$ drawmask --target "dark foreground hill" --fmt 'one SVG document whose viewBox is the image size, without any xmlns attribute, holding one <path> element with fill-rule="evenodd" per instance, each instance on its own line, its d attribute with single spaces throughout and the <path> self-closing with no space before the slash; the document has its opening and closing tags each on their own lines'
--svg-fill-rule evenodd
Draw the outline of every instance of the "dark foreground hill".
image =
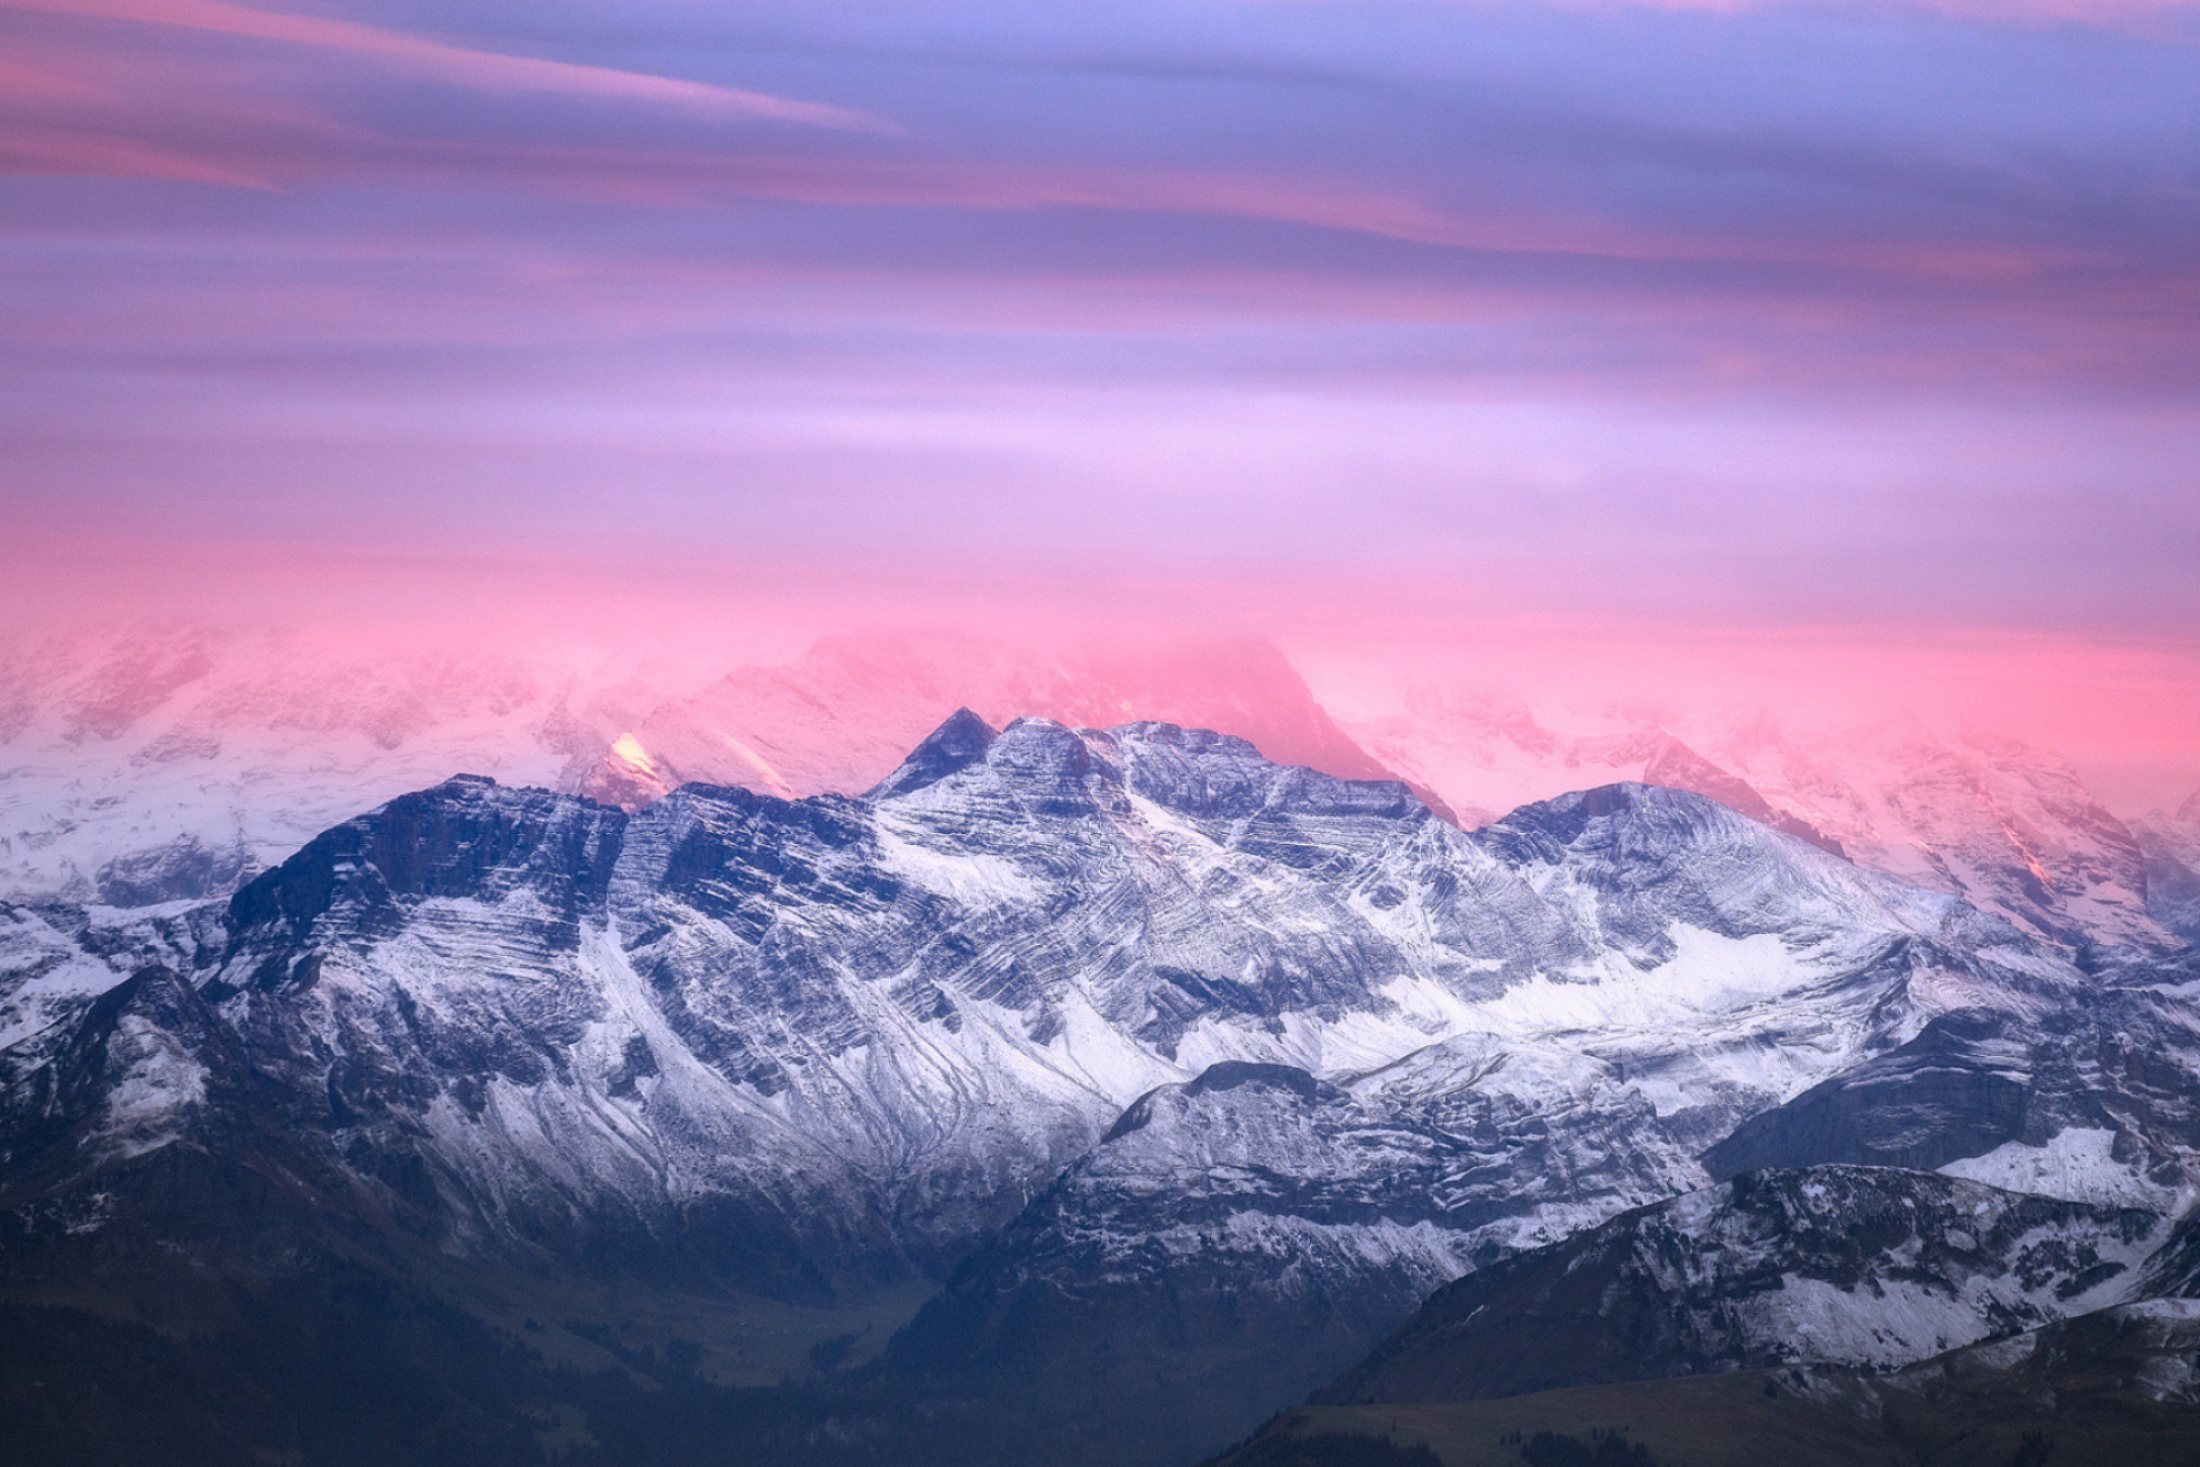
<svg viewBox="0 0 2200 1467">
<path fill-rule="evenodd" d="M 1241 1447 L 1214 1460 L 1213 1467 L 1763 1467 L 2036 1467 L 2065 1463 L 2101 1467 L 2182 1467 L 2200 1459 L 2200 1394 L 2196 1394 L 2194 1361 L 2200 1350 L 2200 1305 L 2180 1300 L 2116 1307 L 1996 1342 L 1954 1351 L 1889 1375 L 1816 1364 L 1578 1387 L 1494 1399 L 1307 1406 L 1290 1412 Z"/>
</svg>

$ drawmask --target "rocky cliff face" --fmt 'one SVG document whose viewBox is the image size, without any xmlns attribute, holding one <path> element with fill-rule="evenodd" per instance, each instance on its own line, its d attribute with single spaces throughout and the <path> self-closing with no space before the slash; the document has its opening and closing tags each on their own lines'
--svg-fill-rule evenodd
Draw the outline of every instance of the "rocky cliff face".
<svg viewBox="0 0 2200 1467">
<path fill-rule="evenodd" d="M 1497 1263 L 1436 1294 L 1409 1325 L 1327 1394 L 1338 1402 L 1481 1399 L 1591 1383 L 1748 1369 L 1794 1360 L 1874 1367 L 1900 1366 L 1974 1342 L 2118 1303 L 2131 1294 L 2168 1229 L 2160 1214 L 2006 1193 L 1973 1183 L 1903 1170 L 1840 1167 L 1763 1172 L 1622 1216 L 1565 1242 Z"/>
<path fill-rule="evenodd" d="M 1913 1039 L 1744 1122 L 1702 1158 L 1714 1175 L 1729 1176 L 1763 1167 L 1840 1162 L 1937 1169 L 2024 1190 L 2082 1199 L 2174 1207 L 2189 1184 L 2200 1149 L 2200 1045 L 2182 968 L 2150 981 L 2103 982 L 2078 1002 L 2039 1011 L 1958 1010 L 1935 1019 Z"/>
</svg>

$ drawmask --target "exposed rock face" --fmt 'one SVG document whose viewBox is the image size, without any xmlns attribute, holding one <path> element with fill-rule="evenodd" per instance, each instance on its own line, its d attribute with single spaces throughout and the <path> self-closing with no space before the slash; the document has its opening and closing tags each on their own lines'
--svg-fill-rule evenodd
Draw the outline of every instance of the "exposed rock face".
<svg viewBox="0 0 2200 1467">
<path fill-rule="evenodd" d="M 2148 880 L 2149 910 L 2162 925 L 2190 942 L 2200 943 L 2200 871 L 2182 850 L 2164 851 L 2150 844 L 2146 868 Z"/>
<path fill-rule="evenodd" d="M 1907 1044 L 1820 1085 L 1778 1108 L 1753 1117 L 1705 1155 L 1706 1168 L 1721 1179 L 1771 1166 L 1798 1166 L 1832 1162 L 1926 1169 L 1982 1154 L 2024 1137 L 2032 1095 L 2032 1050 L 2018 1023 L 1986 1010 L 1941 1016 Z"/>
<path fill-rule="evenodd" d="M 55 1055 L 9 1094 L 0 1135 L 0 1165 L 19 1186 L 19 1161 L 46 1152 L 62 1166 L 90 1172 L 110 1161 L 156 1151 L 176 1140 L 193 1121 L 237 1097 L 222 1093 L 241 1084 L 247 1073 L 233 1035 L 197 991 L 170 969 L 151 966 L 100 995 Z M 64 1184 L 76 1179 L 64 1172 L 56 1180 Z M 65 1139 L 73 1146 L 56 1150 Z"/>
<path fill-rule="evenodd" d="M 1340 1402 L 1468 1400 L 1603 1382 L 1737 1370 L 1797 1360 L 1880 1368 L 1904 1365 L 1948 1350 L 2118 1302 L 2133 1292 L 2166 1228 L 2158 1213 L 2012 1194 L 1959 1180 L 1888 1168 L 1822 1168 L 1760 1173 L 1622 1216 L 1557 1245 L 1496 1263 L 1435 1294 L 1410 1324 L 1324 1397 Z"/>
<path fill-rule="evenodd" d="M 252 858 L 240 842 L 221 848 L 211 847 L 197 836 L 187 834 L 166 846 L 117 858 L 100 867 L 96 877 L 97 897 L 102 904 L 124 908 L 148 906 L 177 901 L 201 901 L 228 895 L 252 872 Z"/>
<path fill-rule="evenodd" d="M 2190 963 L 2104 976 L 2091 991 L 2068 1005 L 1951 1012 L 1932 1021 L 1917 1037 L 1744 1122 L 1702 1158 L 1713 1174 L 1724 1177 L 1761 1167 L 1844 1162 L 1938 1169 L 2024 1190 L 2090 1200 L 2120 1199 L 2170 1207 L 2189 1184 L 2193 1156 L 2200 1153 L 2200 1034 L 2190 998 Z"/>
</svg>

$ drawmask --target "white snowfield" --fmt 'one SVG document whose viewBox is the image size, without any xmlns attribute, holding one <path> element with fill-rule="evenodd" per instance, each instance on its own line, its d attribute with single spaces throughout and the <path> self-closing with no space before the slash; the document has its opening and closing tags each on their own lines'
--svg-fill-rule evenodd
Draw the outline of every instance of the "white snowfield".
<svg viewBox="0 0 2200 1467">
<path fill-rule="evenodd" d="M 1941 1172 L 2014 1191 L 2069 1199 L 2149 1208 L 2176 1216 L 2189 1209 L 2195 1197 L 2191 1187 L 2168 1187 L 2149 1180 L 2115 1155 L 2119 1133 L 2108 1128 L 2073 1126 L 2059 1131 L 2040 1146 L 2011 1141 L 1982 1155 L 1943 1164 Z"/>
</svg>

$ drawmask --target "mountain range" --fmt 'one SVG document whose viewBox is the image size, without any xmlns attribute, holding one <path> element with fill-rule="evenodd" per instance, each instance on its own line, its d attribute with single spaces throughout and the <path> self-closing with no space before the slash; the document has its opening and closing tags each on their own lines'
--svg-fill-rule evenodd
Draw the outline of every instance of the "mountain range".
<svg viewBox="0 0 2200 1467">
<path fill-rule="evenodd" d="M 723 1390 L 762 1390 L 793 1433 L 808 1391 L 840 1392 L 857 1458 L 891 1435 L 906 1460 L 1182 1460 L 1349 1367 L 1450 1279 L 1474 1284 L 1713 1182 L 1890 1162 L 1929 1188 L 2024 1187 L 2051 1216 L 1977 1246 L 2025 1287 L 1974 1291 L 1872 1367 L 2123 1300 L 2186 1203 L 2197 1145 L 2188 968 L 2138 952 L 2108 969 L 1955 898 L 1894 881 L 1695 793 L 1611 784 L 1458 830 L 1400 783 L 1349 781 L 1265 760 L 1246 740 L 1154 723 L 1093 730 L 956 713 L 864 796 L 783 797 L 690 784 L 637 808 L 459 778 L 344 821 L 224 901 L 149 908 L 12 908 L 1 1186 L 11 1299 L 137 1319 L 158 1334 L 220 1327 L 219 1295 L 308 1292 L 296 1320 L 320 1320 L 329 1278 L 373 1280 L 567 1371 L 667 1360 Z M 1717 1336 L 1686 1361 L 1756 1365 L 1744 1342 Z M 2008 1256 L 2044 1247 L 2056 1262 L 2034 1280 Z M 194 1259 L 194 1290 L 166 1278 L 171 1256 Z"/>
<path fill-rule="evenodd" d="M 552 649 L 526 655 L 460 656 L 432 645 L 179 624 L 20 642 L 0 653 L 0 899 L 135 907 L 223 896 L 336 821 L 462 769 L 636 808 L 687 782 L 738 785 L 785 797 L 865 792 L 959 705 L 1000 726 L 1022 715 L 1099 728 L 1142 718 L 1243 736 L 1268 758 L 1349 779 L 1403 779 L 1437 814 L 1471 828 L 1521 805 L 1617 780 L 1687 789 L 1905 882 L 1956 895 L 2064 948 L 2173 950 L 2191 936 L 2200 818 L 2191 806 L 2128 825 L 2102 807 L 2053 755 L 1978 733 L 1794 730 L 1767 719 L 1601 717 L 1585 733 L 1561 734 L 1517 702 L 1418 691 L 1337 717 L 1276 648 L 1262 641 L 1155 643 L 1130 650 L 1044 650 L 971 634 L 842 635 L 823 639 L 797 658 L 706 674 L 709 656 Z"/>
<path fill-rule="evenodd" d="M 1099 730 L 1026 717 L 997 729 L 968 710 L 953 713 L 868 792 L 795 798 L 693 782 L 633 806 L 461 776 L 336 824 L 223 900 L 1 908 L 0 1286 L 21 1327 L 98 1378 L 150 1378 L 178 1396 L 246 1401 L 203 1427 L 332 1461 L 331 1421 L 368 1451 L 595 1452 L 602 1461 L 681 1460 L 680 1434 L 735 1420 L 761 1461 L 1188 1462 L 1380 1351 L 1389 1372 L 1473 1290 L 1532 1291 L 1476 1324 L 1540 1319 L 1536 1282 L 1587 1248 L 1614 1280 L 1591 1315 L 1606 1344 L 1551 1330 L 1543 1353 L 1651 1373 L 1763 1369 L 1776 1360 L 1872 1371 L 2181 1289 L 2200 1079 L 2190 956 L 2155 944 L 2063 943 L 2002 911 L 1897 880 L 1695 792 L 1625 782 L 1560 796 L 1464 832 L 1407 787 L 1270 762 L 1247 740 L 1153 721 Z M 429 1419 L 392 1422 L 380 1397 L 333 1408 L 330 1380 L 428 1372 Z M 1438 1372 L 1454 1396 L 1561 1387 L 1502 1336 L 1513 1377 Z M 103 1450 L 40 1398 L 10 1413 L 86 1461 Z M 288 1363 L 305 1337 L 332 1341 L 303 1386 Z M 453 1351 L 488 1378 L 428 1369 Z M 1629 1320 L 1682 1320 L 1654 1340 Z"/>
</svg>

